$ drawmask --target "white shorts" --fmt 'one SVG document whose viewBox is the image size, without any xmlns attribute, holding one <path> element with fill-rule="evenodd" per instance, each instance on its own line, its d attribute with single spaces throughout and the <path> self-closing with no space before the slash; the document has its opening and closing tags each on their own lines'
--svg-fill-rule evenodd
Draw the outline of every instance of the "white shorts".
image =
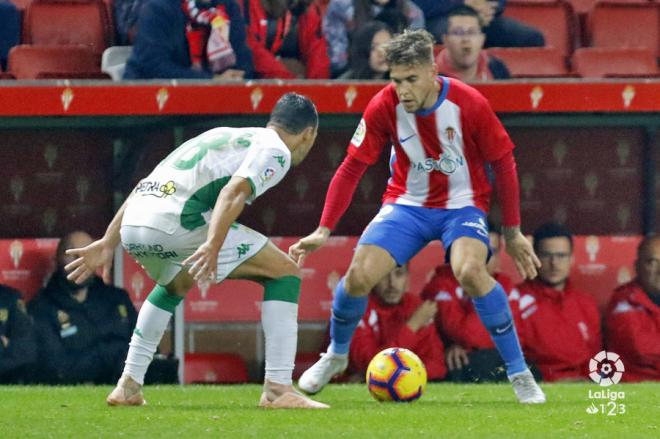
<svg viewBox="0 0 660 439">
<path fill-rule="evenodd" d="M 207 237 L 208 225 L 192 230 L 178 229 L 172 235 L 147 226 L 122 225 L 120 231 L 122 244 L 124 248 L 145 270 L 150 277 L 160 285 L 168 285 L 183 268 L 182 262 L 196 251 L 199 246 L 205 242 Z M 214 282 L 218 283 L 225 279 L 235 268 L 259 252 L 268 243 L 268 238 L 248 227 L 235 223 L 231 227 L 219 253 L 216 278 Z"/>
</svg>

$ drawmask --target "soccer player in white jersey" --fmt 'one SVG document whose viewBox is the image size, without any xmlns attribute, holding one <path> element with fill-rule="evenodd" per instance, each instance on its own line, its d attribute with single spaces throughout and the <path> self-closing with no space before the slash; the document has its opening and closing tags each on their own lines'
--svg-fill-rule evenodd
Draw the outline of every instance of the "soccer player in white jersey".
<svg viewBox="0 0 660 439">
<path fill-rule="evenodd" d="M 544 403 L 546 397 L 536 383 L 525 362 L 504 290 L 487 272 L 486 263 L 490 254 L 488 229 L 486 220 L 491 190 L 486 167 L 491 165 L 502 208 L 506 248 L 524 278 L 535 278 L 540 263 L 531 245 L 520 231 L 519 189 L 512 142 L 485 98 L 474 89 L 457 80 L 437 76 L 433 56 L 433 37 L 425 30 L 407 31 L 393 39 L 385 47 L 391 82 L 370 101 L 350 143 L 347 156 L 336 172 L 329 186 L 319 228 L 292 246 L 288 252 L 298 262 L 309 252 L 323 245 L 348 206 L 359 181 L 369 165 L 376 162 L 384 148 L 391 145 L 390 162 L 391 174 L 380 211 L 363 232 L 348 271 L 335 288 L 330 327 L 331 343 L 326 354 L 300 377 L 300 389 L 312 394 L 321 390 L 332 377 L 345 369 L 352 335 L 365 309 L 369 291 L 396 266 L 403 266 L 431 240 L 441 240 L 454 274 L 465 291 L 471 296 L 477 311 L 504 361 L 517 398 L 521 403 Z"/>
<path fill-rule="evenodd" d="M 142 386 L 145 373 L 173 313 L 195 281 L 220 282 L 226 278 L 247 279 L 259 282 L 265 287 L 261 316 L 265 339 L 265 383 L 259 406 L 275 408 L 324 408 L 328 406 L 305 397 L 291 387 L 297 340 L 297 320 L 300 273 L 297 264 L 263 235 L 235 222 L 246 204 L 280 182 L 292 165 L 297 165 L 306 157 L 316 138 L 318 127 L 318 115 L 314 104 L 305 97 L 292 92 L 281 97 L 272 111 L 266 128 L 215 128 L 185 142 L 160 163 L 147 178 L 141 180 L 117 213 L 102 238 L 86 247 L 66 251 L 77 258 L 66 267 L 69 279 L 81 283 L 99 268 L 103 268 L 103 279 L 109 283 L 113 254 L 118 243 L 141 264 L 157 284 L 141 308 L 129 348 L 123 375 L 107 399 L 109 405 L 144 405 Z"/>
</svg>

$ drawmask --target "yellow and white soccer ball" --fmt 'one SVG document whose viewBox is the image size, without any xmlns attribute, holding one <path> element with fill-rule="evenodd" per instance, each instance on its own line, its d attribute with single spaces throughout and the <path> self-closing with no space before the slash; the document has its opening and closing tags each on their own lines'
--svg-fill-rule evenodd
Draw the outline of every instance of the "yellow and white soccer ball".
<svg viewBox="0 0 660 439">
<path fill-rule="evenodd" d="M 416 354 L 406 348 L 387 348 L 375 355 L 369 364 L 366 374 L 366 382 L 370 393 L 377 401 L 409 402 L 419 399 L 424 392 L 427 381 L 427 373 L 424 364 Z"/>
</svg>

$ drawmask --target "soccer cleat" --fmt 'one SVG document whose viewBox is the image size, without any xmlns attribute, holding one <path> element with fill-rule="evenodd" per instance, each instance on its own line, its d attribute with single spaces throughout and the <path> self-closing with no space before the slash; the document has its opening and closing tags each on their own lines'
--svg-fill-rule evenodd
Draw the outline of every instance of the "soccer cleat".
<svg viewBox="0 0 660 439">
<path fill-rule="evenodd" d="M 508 377 L 512 385 L 519 402 L 525 404 L 541 404 L 546 402 L 546 398 L 544 393 L 536 382 L 531 372 L 528 369 L 523 372 L 518 373 Z"/>
<path fill-rule="evenodd" d="M 315 394 L 322 390 L 325 385 L 335 376 L 345 371 L 348 365 L 348 354 L 342 355 L 328 352 L 321 355 L 321 359 L 303 373 L 298 382 L 298 387 L 305 392 L 309 394 Z"/>
<path fill-rule="evenodd" d="M 107 404 L 111 406 L 140 406 L 146 404 L 142 391 L 142 386 L 127 375 L 122 375 L 116 386 L 106 399 Z"/>
<path fill-rule="evenodd" d="M 273 409 L 326 409 L 331 407 L 329 405 L 315 401 L 296 392 L 287 392 L 283 394 L 271 401 L 268 399 L 267 392 L 263 392 L 259 403 L 259 407 Z"/>
</svg>

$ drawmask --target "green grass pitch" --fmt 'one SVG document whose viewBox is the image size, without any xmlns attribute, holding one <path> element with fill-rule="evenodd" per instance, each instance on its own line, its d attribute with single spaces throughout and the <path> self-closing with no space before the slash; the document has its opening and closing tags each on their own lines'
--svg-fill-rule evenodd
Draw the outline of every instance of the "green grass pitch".
<svg viewBox="0 0 660 439">
<path fill-rule="evenodd" d="M 364 385 L 330 385 L 316 398 L 331 405 L 331 410 L 264 410 L 256 407 L 261 388 L 256 385 L 220 386 L 147 386 L 144 392 L 149 405 L 142 407 L 107 407 L 103 399 L 111 389 L 105 386 L 51 387 L 0 386 L 0 438 L 44 437 L 67 438 L 135 437 L 140 438 L 282 438 L 517 438 L 660 438 L 660 382 L 611 386 L 610 391 L 625 392 L 625 398 L 615 402 L 625 404 L 625 413 L 608 416 L 613 404 L 607 405 L 608 400 L 590 400 L 589 393 L 603 390 L 595 384 L 544 384 L 549 403 L 536 406 L 523 406 L 515 402 L 510 385 L 463 385 L 434 383 L 429 385 L 421 399 L 409 404 L 381 403 L 371 399 Z M 592 402 L 599 412 L 592 414 L 586 413 Z M 617 404 L 616 412 L 622 411 Z"/>
</svg>

